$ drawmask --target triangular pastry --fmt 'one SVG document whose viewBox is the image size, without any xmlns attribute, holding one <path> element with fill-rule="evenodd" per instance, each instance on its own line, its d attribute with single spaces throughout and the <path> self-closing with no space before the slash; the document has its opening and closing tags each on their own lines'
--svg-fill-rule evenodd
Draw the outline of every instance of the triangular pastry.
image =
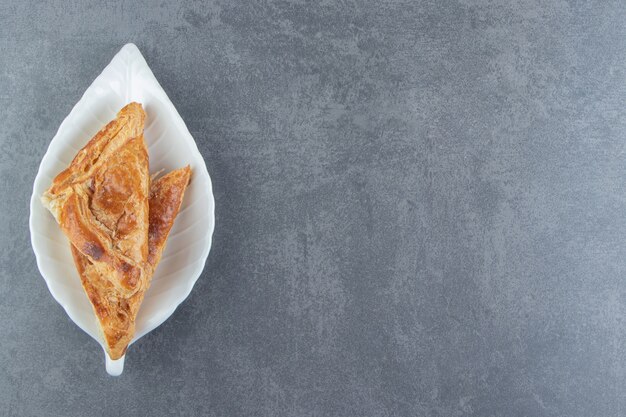
<svg viewBox="0 0 626 417">
<path fill-rule="evenodd" d="M 166 243 L 167 237 L 181 206 L 185 190 L 190 178 L 191 171 L 188 166 L 174 171 L 153 181 L 150 188 L 148 250 L 147 281 L 145 286 L 128 298 L 119 294 L 114 286 L 94 268 L 88 257 L 84 255 L 72 245 L 72 254 L 84 289 L 92 305 L 101 328 L 109 356 L 113 359 L 119 359 L 125 352 L 134 335 L 135 321 L 144 295 L 154 271 L 159 262 Z"/>
<path fill-rule="evenodd" d="M 149 186 L 148 155 L 143 136 L 145 114 L 140 104 L 131 102 L 121 110 L 115 119 L 98 132 L 76 156 L 67 168 L 54 178 L 52 186 L 43 194 L 42 201 L 55 217 L 65 235 L 78 250 L 89 259 L 95 269 L 121 294 L 128 297 L 145 287 L 147 282 L 146 269 L 148 250 L 148 198 Z"/>
<path fill-rule="evenodd" d="M 189 180 L 189 167 L 173 172 L 152 183 L 154 212 L 152 217 L 149 212 L 150 186 L 147 151 L 143 137 L 145 114 L 140 104 L 132 102 L 121 110 L 115 119 L 98 132 L 76 156 L 68 167 L 55 177 L 51 186 L 42 197 L 43 203 L 52 213 L 70 242 L 83 285 L 93 306 L 104 334 L 107 350 L 112 359 L 121 358 L 134 334 L 134 322 L 139 306 L 164 246 L 165 240 L 180 206 L 184 190 Z M 150 217 L 155 225 L 150 228 Z M 151 250 L 149 263 L 149 245 Z"/>
</svg>

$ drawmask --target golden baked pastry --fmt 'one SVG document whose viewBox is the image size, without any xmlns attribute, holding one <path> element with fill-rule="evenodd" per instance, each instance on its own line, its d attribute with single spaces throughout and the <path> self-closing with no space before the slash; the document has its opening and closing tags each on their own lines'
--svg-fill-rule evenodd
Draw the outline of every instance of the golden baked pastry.
<svg viewBox="0 0 626 417">
<path fill-rule="evenodd" d="M 191 171 L 189 167 L 179 169 L 151 182 L 148 167 L 148 155 L 143 136 L 145 114 L 140 104 L 132 102 L 119 111 L 116 118 L 95 135 L 84 148 L 80 150 L 69 166 L 54 178 L 52 186 L 42 196 L 43 203 L 52 213 L 71 243 L 72 254 L 84 289 L 92 305 L 100 326 L 109 356 L 115 360 L 123 356 L 134 335 L 136 317 L 145 293 L 164 249 L 167 237 L 180 208 L 186 187 L 189 182 Z"/>
<path fill-rule="evenodd" d="M 115 119 L 98 132 L 76 156 L 68 167 L 54 178 L 53 183 L 42 197 L 43 203 L 53 214 L 64 233 L 75 247 L 88 258 L 94 268 L 121 294 L 128 297 L 145 287 L 147 282 L 146 267 L 148 252 L 148 199 L 149 185 L 148 156 L 143 137 L 145 114 L 140 104 L 131 102 L 121 110 Z"/>
<path fill-rule="evenodd" d="M 123 356 L 128 345 L 134 336 L 135 321 L 144 295 L 154 271 L 159 262 L 166 243 L 167 238 L 181 205 L 186 187 L 189 182 L 191 170 L 187 167 L 173 171 L 166 175 L 153 181 L 150 188 L 149 211 L 148 258 L 147 266 L 146 285 L 129 297 L 125 297 L 94 267 L 89 258 L 72 246 L 72 254 L 84 289 L 93 307 L 101 328 L 109 356 L 113 359 L 118 359 Z"/>
</svg>

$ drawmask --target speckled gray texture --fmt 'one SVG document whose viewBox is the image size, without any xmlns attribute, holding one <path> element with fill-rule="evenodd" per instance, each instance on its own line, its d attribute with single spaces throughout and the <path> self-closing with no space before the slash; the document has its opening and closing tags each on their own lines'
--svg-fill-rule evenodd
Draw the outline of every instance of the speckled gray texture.
<svg viewBox="0 0 626 417">
<path fill-rule="evenodd" d="M 54 2 L 0 0 L 0 414 L 11 416 L 166 416 L 170 415 L 235 416 L 621 416 L 626 414 L 626 8 L 624 1 L 380 1 L 179 3 Z M 202 276 L 188 299 L 167 322 L 131 348 L 123 377 L 106 376 L 100 347 L 72 323 L 50 295 L 36 267 L 27 226 L 29 193 L 40 160 L 56 129 L 89 84 L 125 42 L 136 42 L 199 144 L 213 178 L 217 212 L 214 246 Z"/>
</svg>

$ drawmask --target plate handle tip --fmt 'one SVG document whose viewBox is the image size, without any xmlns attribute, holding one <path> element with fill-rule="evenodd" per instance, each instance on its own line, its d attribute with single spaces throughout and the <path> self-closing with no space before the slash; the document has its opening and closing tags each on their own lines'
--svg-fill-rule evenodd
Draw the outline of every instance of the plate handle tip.
<svg viewBox="0 0 626 417">
<path fill-rule="evenodd" d="M 124 368 L 124 364 L 125 356 L 123 356 L 117 360 L 112 360 L 109 355 L 105 353 L 105 360 L 106 370 L 109 375 L 114 376 L 118 376 L 122 374 Z"/>
</svg>

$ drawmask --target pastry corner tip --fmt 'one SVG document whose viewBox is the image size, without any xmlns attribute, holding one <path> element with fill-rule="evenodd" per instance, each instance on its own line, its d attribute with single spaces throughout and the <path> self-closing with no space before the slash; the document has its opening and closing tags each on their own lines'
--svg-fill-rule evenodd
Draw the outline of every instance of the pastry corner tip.
<svg viewBox="0 0 626 417">
<path fill-rule="evenodd" d="M 145 112 L 142 103 L 136 101 L 132 101 L 124 106 L 118 113 L 117 116 L 119 117 L 123 115 L 127 115 L 138 116 L 145 119 Z"/>
</svg>

